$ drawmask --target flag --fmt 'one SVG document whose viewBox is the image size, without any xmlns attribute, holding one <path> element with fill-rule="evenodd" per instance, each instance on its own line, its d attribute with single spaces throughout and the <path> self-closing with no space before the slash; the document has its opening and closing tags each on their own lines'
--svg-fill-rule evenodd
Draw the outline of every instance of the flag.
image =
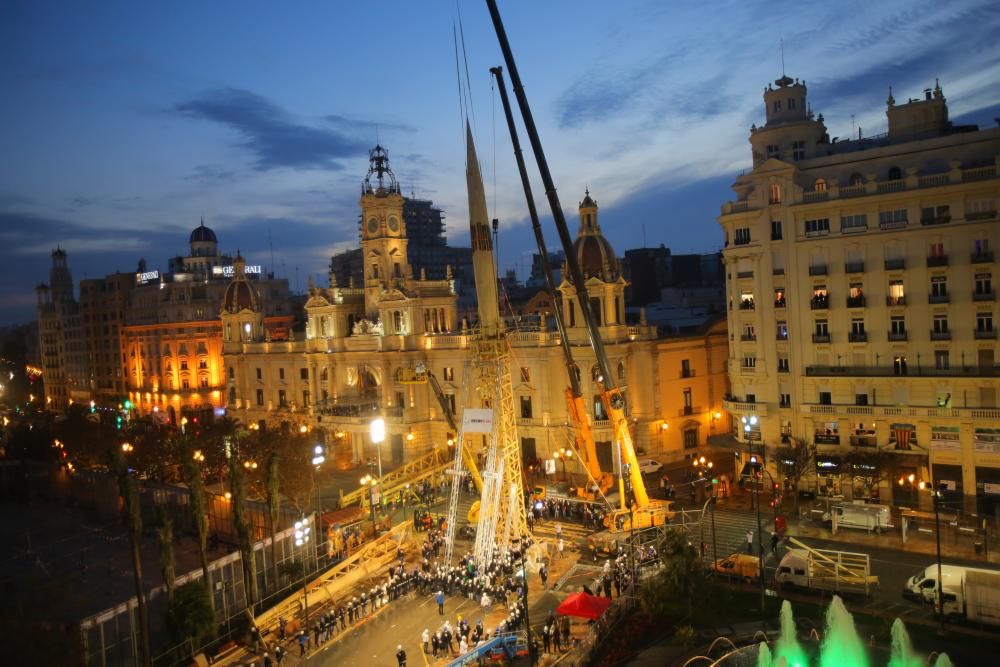
<svg viewBox="0 0 1000 667">
<path fill-rule="evenodd" d="M 911 450 L 910 443 L 913 431 L 909 429 L 894 429 L 893 432 L 896 442 L 895 447 L 896 450 Z"/>
</svg>

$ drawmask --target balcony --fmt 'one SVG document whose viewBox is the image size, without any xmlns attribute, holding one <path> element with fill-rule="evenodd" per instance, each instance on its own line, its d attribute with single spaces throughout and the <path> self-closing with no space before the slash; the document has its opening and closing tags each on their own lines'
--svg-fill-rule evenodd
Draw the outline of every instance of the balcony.
<svg viewBox="0 0 1000 667">
<path fill-rule="evenodd" d="M 892 365 L 878 366 L 841 366 L 813 365 L 806 367 L 805 372 L 806 376 L 819 377 L 887 377 L 900 376 Z M 909 376 L 946 377 L 1000 377 L 1000 367 L 988 366 L 954 366 L 942 369 L 921 365 L 909 369 Z"/>
<path fill-rule="evenodd" d="M 926 260 L 926 267 L 944 267 L 948 266 L 948 255 L 934 255 L 932 256 L 928 256 Z"/>
<path fill-rule="evenodd" d="M 749 271 L 745 271 L 737 272 L 737 279 L 748 279 L 753 277 L 753 270 Z"/>
<path fill-rule="evenodd" d="M 949 303 L 950 299 L 948 293 L 940 294 L 935 294 L 931 293 L 928 297 L 928 303 L 933 304 L 944 304 Z"/>
<path fill-rule="evenodd" d="M 828 309 L 828 305 L 829 299 L 828 295 L 823 295 L 819 296 L 815 296 L 811 299 L 810 304 L 812 310 L 824 310 Z"/>
<path fill-rule="evenodd" d="M 992 211 L 984 211 L 965 214 L 965 219 L 970 222 L 973 221 L 990 220 L 996 218 L 998 212 L 994 210 Z"/>
<path fill-rule="evenodd" d="M 773 268 L 772 273 L 772 275 L 784 275 L 785 271 L 784 272 L 784 268 Z"/>
<path fill-rule="evenodd" d="M 920 225 L 927 226 L 945 224 L 950 223 L 951 219 L 951 216 L 946 214 L 932 217 L 922 217 L 920 220 Z"/>
<path fill-rule="evenodd" d="M 850 332 L 848 335 L 849 342 L 858 343 L 867 342 L 868 337 L 866 332 Z"/>
<path fill-rule="evenodd" d="M 767 416 L 767 403 L 754 403 L 738 401 L 734 398 L 728 398 L 723 400 L 723 407 L 726 411 L 731 413 L 754 414 L 758 416 Z"/>
<path fill-rule="evenodd" d="M 814 333 L 812 336 L 812 343 L 831 343 L 831 337 L 829 333 L 823 334 L 818 333 Z"/>
<path fill-rule="evenodd" d="M 680 416 L 689 416 L 694 414 L 694 410 L 693 406 L 687 405 L 689 406 L 684 406 L 680 412 Z"/>
<path fill-rule="evenodd" d="M 857 261 L 855 262 L 847 262 L 845 265 L 845 273 L 852 274 L 863 273 L 865 269 L 865 261 Z"/>
<path fill-rule="evenodd" d="M 787 341 L 788 339 L 788 335 L 787 331 L 778 331 L 776 334 L 776 340 L 779 341 Z"/>
<path fill-rule="evenodd" d="M 865 295 L 859 295 L 857 296 L 848 296 L 846 301 L 849 308 L 858 308 L 865 307 L 866 303 Z"/>
<path fill-rule="evenodd" d="M 886 296 L 886 306 L 902 306 L 906 304 L 905 296 L 900 296 L 896 297 L 890 296 Z"/>
<path fill-rule="evenodd" d="M 981 302 L 988 301 L 995 301 L 995 291 L 991 290 L 989 291 L 977 291 L 973 293 L 972 297 L 973 301 Z"/>
<path fill-rule="evenodd" d="M 887 340 L 892 342 L 907 341 L 907 332 L 894 332 L 890 331 L 887 335 Z"/>
<path fill-rule="evenodd" d="M 972 252 L 970 261 L 974 264 L 991 263 L 994 261 L 994 253 L 991 251 Z"/>
<path fill-rule="evenodd" d="M 951 340 L 951 331 L 933 331 L 933 329 L 930 333 L 930 339 L 933 341 L 940 341 Z"/>
<path fill-rule="evenodd" d="M 884 266 L 885 270 L 903 270 L 905 267 L 905 259 L 900 258 L 896 259 L 886 259 L 884 262 Z"/>
<path fill-rule="evenodd" d="M 743 342 L 753 342 L 757 340 L 756 334 L 744 334 L 739 338 Z"/>
<path fill-rule="evenodd" d="M 682 368 L 680 376 L 682 378 L 691 378 L 695 376 L 695 371 L 692 369 L 684 369 Z"/>
<path fill-rule="evenodd" d="M 774 303 L 774 307 L 777 308 L 785 308 L 786 306 L 786 300 L 785 298 L 781 298 L 779 299 L 775 299 Z"/>
<path fill-rule="evenodd" d="M 996 330 L 981 330 L 977 329 L 975 332 L 975 338 L 981 340 L 985 340 L 996 339 L 997 335 Z"/>
<path fill-rule="evenodd" d="M 827 267 L 824 263 L 823 265 L 811 265 L 809 268 L 809 276 L 822 276 L 827 275 Z"/>
<path fill-rule="evenodd" d="M 739 305 L 739 310 L 755 310 L 755 304 L 753 299 L 743 299 Z"/>
</svg>

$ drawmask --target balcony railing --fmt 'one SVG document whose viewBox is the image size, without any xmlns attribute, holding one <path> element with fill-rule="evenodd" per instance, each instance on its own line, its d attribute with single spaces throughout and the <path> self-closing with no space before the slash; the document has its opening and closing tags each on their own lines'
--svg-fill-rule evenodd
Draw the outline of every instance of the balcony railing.
<svg viewBox="0 0 1000 667">
<path fill-rule="evenodd" d="M 755 304 L 752 299 L 745 299 L 740 302 L 739 307 L 740 310 L 755 310 Z"/>
<path fill-rule="evenodd" d="M 813 365 L 805 367 L 806 376 L 823 377 L 884 377 L 899 376 L 898 372 L 892 365 L 882 366 L 844 366 Z M 954 366 L 947 368 L 938 368 L 919 365 L 909 370 L 908 376 L 951 377 L 1000 377 L 1000 367 L 990 366 Z"/>
<path fill-rule="evenodd" d="M 935 341 L 950 340 L 951 338 L 951 331 L 933 331 L 933 329 L 930 333 L 930 339 Z"/>
<path fill-rule="evenodd" d="M 866 304 L 865 295 L 859 295 L 857 296 L 848 296 L 846 302 L 847 300 L 847 307 L 851 308 L 855 308 L 864 307 Z"/>
<path fill-rule="evenodd" d="M 830 343 L 831 338 L 829 333 L 825 334 L 815 333 L 812 336 L 812 342 L 817 343 Z"/>
<path fill-rule="evenodd" d="M 949 303 L 950 299 L 948 293 L 940 294 L 935 294 L 931 293 L 928 297 L 928 303 L 933 304 L 938 304 Z"/>
<path fill-rule="evenodd" d="M 745 271 L 737 272 L 737 278 L 742 279 L 748 278 L 752 278 L 753 276 L 753 272 L 752 270 L 750 271 Z"/>
<path fill-rule="evenodd" d="M 809 276 L 818 276 L 827 275 L 827 267 L 824 263 L 823 265 L 811 265 L 809 268 Z"/>
<path fill-rule="evenodd" d="M 932 256 L 928 256 L 926 260 L 926 267 L 944 267 L 948 266 L 948 255 L 934 255 Z"/>
<path fill-rule="evenodd" d="M 886 296 L 886 306 L 902 306 L 906 304 L 905 296 L 894 297 L 892 296 Z"/>
<path fill-rule="evenodd" d="M 850 342 L 856 343 L 861 342 L 867 342 L 868 337 L 866 332 L 850 332 L 848 336 Z"/>
<path fill-rule="evenodd" d="M 939 215 L 941 216 L 926 217 L 922 217 L 920 220 L 921 225 L 926 226 L 945 224 L 950 223 L 951 219 L 951 215 Z"/>
<path fill-rule="evenodd" d="M 974 221 L 994 219 L 997 215 L 997 210 L 991 211 L 984 211 L 969 213 L 968 211 L 965 215 L 965 219 L 968 221 Z"/>
<path fill-rule="evenodd" d="M 850 274 L 851 273 L 863 273 L 865 269 L 865 261 L 858 261 L 856 262 L 847 262 L 845 265 L 845 272 Z"/>
<path fill-rule="evenodd" d="M 991 251 L 983 251 L 976 253 L 977 252 L 972 253 L 970 261 L 975 264 L 980 263 L 992 263 L 994 260 L 994 253 Z"/>
<path fill-rule="evenodd" d="M 755 334 L 743 334 L 740 338 L 742 342 L 751 342 L 756 341 L 757 338 Z"/>
<path fill-rule="evenodd" d="M 977 329 L 975 332 L 975 338 L 983 340 L 993 339 L 997 339 L 997 334 L 996 330 L 981 330 Z"/>
<path fill-rule="evenodd" d="M 887 340 L 891 342 L 906 341 L 907 339 L 907 332 L 894 332 L 890 331 L 887 335 Z"/>
<path fill-rule="evenodd" d="M 884 266 L 885 270 L 901 270 L 905 268 L 905 259 L 899 258 L 901 259 L 886 259 L 884 262 Z"/>
<path fill-rule="evenodd" d="M 810 304 L 812 310 L 824 310 L 828 309 L 829 296 L 828 295 L 824 296 L 816 296 L 811 299 Z"/>
<path fill-rule="evenodd" d="M 995 291 L 991 290 L 989 291 L 974 291 L 972 297 L 974 301 L 995 301 Z"/>
<path fill-rule="evenodd" d="M 730 413 L 754 414 L 758 416 L 767 416 L 767 403 L 760 403 L 740 401 L 734 398 L 727 398 L 723 400 L 723 408 Z"/>
<path fill-rule="evenodd" d="M 780 331 L 776 332 L 776 340 L 779 341 L 787 341 L 788 339 L 788 335 L 787 331 Z"/>
<path fill-rule="evenodd" d="M 784 268 L 778 267 L 772 269 L 772 275 L 784 275 L 785 271 L 784 272 Z"/>
</svg>

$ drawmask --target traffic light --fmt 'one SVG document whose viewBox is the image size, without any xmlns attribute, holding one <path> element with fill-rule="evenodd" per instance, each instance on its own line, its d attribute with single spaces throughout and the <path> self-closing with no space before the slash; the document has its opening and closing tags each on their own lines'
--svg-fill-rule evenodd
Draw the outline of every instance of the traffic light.
<svg viewBox="0 0 1000 667">
<path fill-rule="evenodd" d="M 129 410 L 132 408 L 132 404 L 130 400 L 126 399 L 123 404 L 125 410 Z"/>
<path fill-rule="evenodd" d="M 122 418 L 119 414 L 119 416 L 116 416 L 116 428 L 117 430 L 121 430 L 122 426 Z"/>
</svg>

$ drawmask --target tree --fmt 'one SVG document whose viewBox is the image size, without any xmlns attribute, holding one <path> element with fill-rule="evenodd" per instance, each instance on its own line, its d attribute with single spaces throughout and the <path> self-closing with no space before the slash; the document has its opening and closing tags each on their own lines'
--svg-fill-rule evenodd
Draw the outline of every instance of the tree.
<svg viewBox="0 0 1000 667">
<path fill-rule="evenodd" d="M 802 442 L 792 439 L 791 444 L 779 446 L 775 452 L 779 470 L 788 481 L 794 500 L 795 512 L 799 512 L 799 484 L 803 476 L 814 467 L 815 444 Z"/>
<path fill-rule="evenodd" d="M 138 656 L 139 664 L 145 666 L 151 665 L 151 656 L 149 644 L 149 623 L 144 588 L 140 548 L 142 535 L 142 526 L 141 509 L 136 481 L 129 473 L 129 469 L 120 449 L 114 448 L 114 467 L 118 479 L 120 495 L 123 502 L 123 517 L 129 539 L 138 607 L 139 621 L 139 635 Z"/>
<path fill-rule="evenodd" d="M 214 609 L 207 555 L 208 521 L 205 491 L 199 464 L 195 457 L 195 453 L 190 440 L 185 438 L 178 443 L 177 450 L 182 454 L 181 471 L 189 490 L 189 506 L 194 522 L 198 538 L 199 552 L 203 575 L 203 584 L 208 594 L 210 603 Z"/>
<path fill-rule="evenodd" d="M 691 618 L 694 598 L 703 591 L 706 583 L 704 568 L 697 549 L 689 542 L 687 534 L 680 530 L 675 529 L 667 531 L 659 549 L 660 559 L 664 567 L 656 578 L 659 579 L 657 592 L 669 599 L 684 600 L 686 608 L 686 617 Z"/>
<path fill-rule="evenodd" d="M 269 531 L 272 539 L 271 550 L 275 584 L 279 581 L 277 567 L 277 547 L 276 534 L 279 516 L 281 499 L 280 492 L 280 482 L 279 469 L 280 455 L 276 452 L 272 452 L 268 459 L 266 477 L 266 498 L 268 510 L 268 516 L 270 524 Z"/>
<path fill-rule="evenodd" d="M 254 541 L 252 527 L 247 520 L 245 508 L 247 500 L 247 486 L 243 468 L 235 456 L 231 456 L 229 464 L 230 477 L 232 488 L 232 517 L 241 555 L 244 582 L 248 607 L 252 607 L 257 599 L 256 568 L 253 545 Z"/>
<path fill-rule="evenodd" d="M 173 521 L 168 515 L 163 506 L 157 506 L 156 511 L 157 529 L 163 578 L 167 591 L 168 600 L 173 600 L 175 585 L 175 556 L 173 546 L 174 535 L 173 530 Z"/>
<path fill-rule="evenodd" d="M 885 451 L 876 447 L 854 447 L 846 456 L 844 462 L 848 478 L 861 483 L 865 497 L 872 497 L 874 492 L 878 489 L 882 482 L 889 480 L 892 470 L 890 457 L 893 456 Z"/>
<path fill-rule="evenodd" d="M 193 580 L 180 586 L 169 604 L 167 614 L 167 626 L 175 642 L 190 642 L 193 651 L 215 636 L 216 628 L 215 619 L 210 597 L 205 588 Z"/>
</svg>

